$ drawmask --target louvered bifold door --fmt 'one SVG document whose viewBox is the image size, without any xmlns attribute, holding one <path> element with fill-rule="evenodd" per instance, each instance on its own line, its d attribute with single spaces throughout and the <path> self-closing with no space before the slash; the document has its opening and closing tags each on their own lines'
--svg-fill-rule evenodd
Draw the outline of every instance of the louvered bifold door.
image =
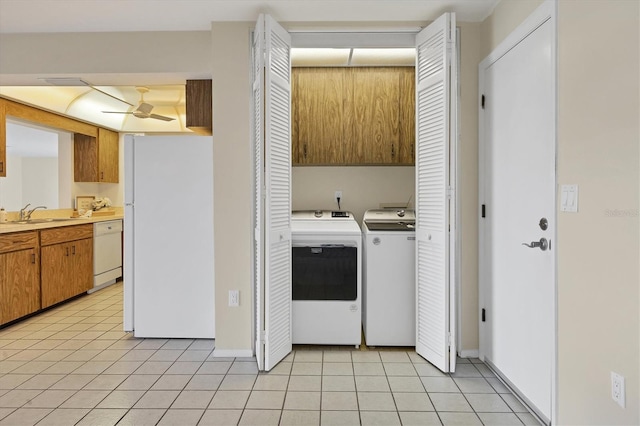
<svg viewBox="0 0 640 426">
<path fill-rule="evenodd" d="M 264 187 L 264 128 L 263 123 L 264 113 L 264 21 L 262 16 L 257 21 L 252 40 L 252 119 L 252 135 L 254 184 L 253 199 L 254 214 L 253 218 L 254 232 L 254 296 L 255 318 L 255 343 L 256 357 L 259 370 L 264 370 L 264 344 L 263 340 L 264 322 L 264 271 L 263 267 L 264 249 L 264 205 L 263 201 Z"/>
<path fill-rule="evenodd" d="M 418 34 L 416 41 L 417 56 L 416 69 L 416 279 L 416 352 L 422 356 L 444 372 L 455 371 L 455 353 L 453 332 L 455 328 L 454 277 L 450 262 L 454 229 L 454 181 L 450 161 L 455 159 L 455 153 L 450 150 L 455 144 L 455 108 L 457 95 L 454 62 L 455 56 L 455 15 L 446 13 Z"/>
<path fill-rule="evenodd" d="M 290 119 L 291 101 L 291 69 L 290 58 L 291 42 L 289 33 L 269 16 L 265 15 L 265 176 L 266 191 L 265 204 L 265 256 L 264 260 L 265 286 L 265 370 L 269 370 L 292 351 L 292 326 L 291 322 L 292 308 L 291 271 L 291 133 Z"/>
</svg>

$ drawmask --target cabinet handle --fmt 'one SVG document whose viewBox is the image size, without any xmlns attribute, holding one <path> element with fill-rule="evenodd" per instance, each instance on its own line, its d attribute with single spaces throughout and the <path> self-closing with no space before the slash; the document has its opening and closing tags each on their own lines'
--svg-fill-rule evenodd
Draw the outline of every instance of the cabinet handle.
<svg viewBox="0 0 640 426">
<path fill-rule="evenodd" d="M 391 148 L 391 155 L 392 159 L 395 158 L 395 147 L 392 143 Z"/>
<path fill-rule="evenodd" d="M 414 144 L 411 144 L 411 156 L 413 160 L 414 157 Z"/>
<path fill-rule="evenodd" d="M 72 254 L 75 255 L 76 253 L 76 249 L 74 244 L 72 247 Z"/>
<path fill-rule="evenodd" d="M 100 172 L 100 180 L 103 180 L 104 178 L 104 172 Z"/>
<path fill-rule="evenodd" d="M 303 154 L 305 161 L 307 157 L 307 145 L 306 142 L 303 146 Z"/>
<path fill-rule="evenodd" d="M 65 256 L 69 256 L 69 249 L 67 246 L 65 249 L 66 253 Z"/>
<path fill-rule="evenodd" d="M 36 258 L 35 254 L 31 254 L 31 263 L 34 264 L 35 264 Z"/>
<path fill-rule="evenodd" d="M 0 161 L 0 173 L 4 172 L 4 162 L 2 161 Z"/>
</svg>

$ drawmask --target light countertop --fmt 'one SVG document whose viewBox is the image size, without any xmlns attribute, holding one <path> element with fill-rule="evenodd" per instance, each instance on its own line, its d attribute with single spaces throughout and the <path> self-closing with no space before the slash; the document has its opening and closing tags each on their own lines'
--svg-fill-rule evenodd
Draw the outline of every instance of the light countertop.
<svg viewBox="0 0 640 426">
<path fill-rule="evenodd" d="M 33 223 L 25 224 L 18 224 L 9 222 L 5 223 L 0 223 L 0 234 L 47 229 L 52 228 L 86 224 L 92 224 L 98 222 L 123 219 L 123 214 L 117 214 L 106 216 L 98 216 L 87 218 L 72 218 L 62 221 L 58 220 L 50 222 Z"/>
</svg>

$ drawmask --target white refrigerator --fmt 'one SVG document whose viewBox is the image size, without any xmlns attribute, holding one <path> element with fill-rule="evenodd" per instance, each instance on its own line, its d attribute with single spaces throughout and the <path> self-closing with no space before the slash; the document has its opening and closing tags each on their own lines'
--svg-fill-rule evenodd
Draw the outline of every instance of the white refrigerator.
<svg viewBox="0 0 640 426">
<path fill-rule="evenodd" d="M 124 251 L 124 330 L 132 332 L 135 337 L 154 338 L 215 338 L 214 289 L 213 194 L 213 138 L 204 136 L 134 136 L 126 135 L 124 143 L 125 176 Z"/>
</svg>

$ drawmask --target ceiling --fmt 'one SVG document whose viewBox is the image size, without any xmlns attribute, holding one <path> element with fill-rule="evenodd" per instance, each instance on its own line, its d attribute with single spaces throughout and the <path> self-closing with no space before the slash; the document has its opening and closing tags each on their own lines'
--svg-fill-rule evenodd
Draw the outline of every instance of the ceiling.
<svg viewBox="0 0 640 426">
<path fill-rule="evenodd" d="M 127 0 L 125 10 L 122 3 L 111 0 L 0 0 L 0 35 L 11 33 L 51 33 L 149 31 L 209 31 L 212 21 L 254 21 L 259 13 L 266 12 L 281 22 L 316 23 L 331 23 L 382 22 L 387 23 L 424 21 L 433 19 L 446 11 L 456 11 L 458 21 L 482 21 L 490 14 L 499 0 L 209 0 L 158 1 L 154 0 Z M 134 111 L 141 97 L 134 87 L 125 81 L 98 81 L 95 90 L 89 86 L 61 87 L 47 85 L 26 87 L 0 86 L 0 95 L 122 132 L 185 132 L 185 85 L 158 85 L 156 76 L 150 74 L 144 82 L 140 81 L 142 76 L 136 75 L 136 84 L 145 84 L 150 90 L 145 96 L 145 102 L 154 105 L 153 113 L 176 118 L 169 122 L 151 119 L 142 119 L 123 114 L 106 114 L 101 111 Z M 337 66 L 377 64 L 382 65 L 412 65 L 413 54 L 396 57 L 388 50 L 369 57 L 348 49 L 325 50 L 322 55 L 317 51 L 292 57 L 295 66 Z M 102 92 L 123 100 L 132 105 L 113 99 Z"/>
<path fill-rule="evenodd" d="M 259 13 L 269 13 L 277 20 L 284 22 L 367 22 L 421 21 L 434 19 L 445 11 L 455 12 L 459 21 L 470 22 L 480 22 L 490 15 L 498 0 L 266 0 L 183 0 L 179 1 L 135 0 L 120 1 L 106 0 L 0 0 L 0 33 L 148 31 L 210 31 L 212 21 L 255 21 Z"/>
</svg>

